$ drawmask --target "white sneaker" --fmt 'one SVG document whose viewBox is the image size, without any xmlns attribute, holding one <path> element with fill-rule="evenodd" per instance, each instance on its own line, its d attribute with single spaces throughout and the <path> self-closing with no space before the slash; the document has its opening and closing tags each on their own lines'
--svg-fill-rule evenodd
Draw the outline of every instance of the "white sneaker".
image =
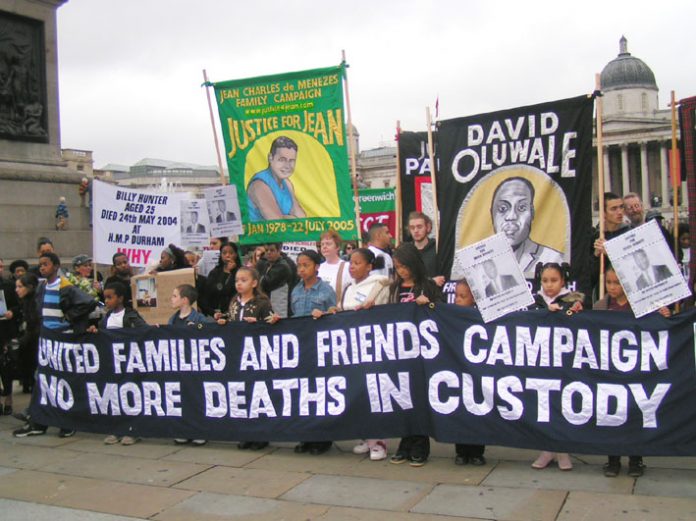
<svg viewBox="0 0 696 521">
<path fill-rule="evenodd" d="M 378 461 L 383 460 L 387 458 L 387 451 L 385 446 L 381 443 L 378 443 L 370 449 L 370 460 L 374 461 Z"/>
<path fill-rule="evenodd" d="M 370 452 L 370 448 L 367 442 L 368 441 L 363 440 L 358 444 L 353 447 L 353 453 L 363 455 L 361 454 L 366 454 Z"/>
</svg>

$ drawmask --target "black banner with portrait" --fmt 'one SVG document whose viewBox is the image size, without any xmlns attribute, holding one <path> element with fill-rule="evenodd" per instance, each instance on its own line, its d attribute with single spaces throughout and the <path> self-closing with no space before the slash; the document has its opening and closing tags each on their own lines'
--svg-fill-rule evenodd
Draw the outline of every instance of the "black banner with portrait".
<svg viewBox="0 0 696 521">
<path fill-rule="evenodd" d="M 399 134 L 398 144 L 399 154 L 399 172 L 401 184 L 401 201 L 402 213 L 400 226 L 405 235 L 408 230 L 408 216 L 413 211 L 423 212 L 434 220 L 434 209 L 432 193 L 431 172 L 431 164 L 427 149 L 428 137 L 427 132 L 412 132 L 406 131 Z"/>
<path fill-rule="evenodd" d="M 505 234 L 527 279 L 533 279 L 536 264 L 550 262 L 569 263 L 571 267 L 569 288 L 588 293 L 591 286 L 588 266 L 591 247 L 592 132 L 593 98 L 586 96 L 439 122 L 437 139 L 440 170 L 438 176 L 438 198 L 441 217 L 439 256 L 443 273 L 450 273 L 454 256 L 465 247 L 497 233 Z"/>
</svg>

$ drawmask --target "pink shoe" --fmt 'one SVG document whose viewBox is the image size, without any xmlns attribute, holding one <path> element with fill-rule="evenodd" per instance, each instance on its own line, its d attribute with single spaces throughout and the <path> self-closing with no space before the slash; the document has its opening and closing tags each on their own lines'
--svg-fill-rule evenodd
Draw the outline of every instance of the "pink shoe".
<svg viewBox="0 0 696 521">
<path fill-rule="evenodd" d="M 573 465 L 569 453 L 557 453 L 557 460 L 558 468 L 563 471 L 569 471 L 573 469 Z"/>
<path fill-rule="evenodd" d="M 542 451 L 534 462 L 531 464 L 532 468 L 539 469 L 543 469 L 547 467 L 554 459 L 554 453 L 546 451 Z"/>
</svg>

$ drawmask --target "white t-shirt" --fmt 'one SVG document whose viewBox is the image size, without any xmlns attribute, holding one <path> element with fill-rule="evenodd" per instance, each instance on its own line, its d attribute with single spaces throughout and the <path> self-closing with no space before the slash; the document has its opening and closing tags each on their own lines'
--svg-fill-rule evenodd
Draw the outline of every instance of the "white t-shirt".
<svg viewBox="0 0 696 521">
<path fill-rule="evenodd" d="M 118 312 L 114 312 L 109 315 L 107 319 L 107 329 L 118 329 L 123 328 L 123 321 L 125 313 L 125 308 Z"/>
<path fill-rule="evenodd" d="M 341 265 L 343 265 L 343 268 L 341 277 L 342 281 L 342 289 L 345 289 L 346 285 L 352 280 L 349 271 L 349 263 L 340 259 L 336 264 L 330 264 L 326 261 L 320 264 L 318 275 L 321 279 L 329 284 L 336 293 L 337 291 L 337 284 L 338 272 Z"/>
</svg>

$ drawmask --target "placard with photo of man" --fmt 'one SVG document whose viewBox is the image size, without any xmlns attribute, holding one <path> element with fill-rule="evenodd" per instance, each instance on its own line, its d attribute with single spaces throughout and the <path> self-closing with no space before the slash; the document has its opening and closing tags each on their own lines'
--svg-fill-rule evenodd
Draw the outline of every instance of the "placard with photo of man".
<svg viewBox="0 0 696 521">
<path fill-rule="evenodd" d="M 208 212 L 204 200 L 195 200 L 186 200 L 181 202 L 181 228 L 182 244 L 187 247 L 199 247 L 206 246 L 209 241 L 209 233 Z"/>
<path fill-rule="evenodd" d="M 657 223 L 652 220 L 606 242 L 605 248 L 635 315 L 639 317 L 687 297 L 691 294 L 688 285 L 681 272 Z"/>
<path fill-rule="evenodd" d="M 470 287 L 478 308 L 484 321 L 488 322 L 514 311 L 525 308 L 535 302 L 520 266 L 513 255 L 511 244 L 502 232 L 457 251 L 452 271 L 452 279 L 457 280 L 462 278 L 466 279 Z"/>
</svg>

